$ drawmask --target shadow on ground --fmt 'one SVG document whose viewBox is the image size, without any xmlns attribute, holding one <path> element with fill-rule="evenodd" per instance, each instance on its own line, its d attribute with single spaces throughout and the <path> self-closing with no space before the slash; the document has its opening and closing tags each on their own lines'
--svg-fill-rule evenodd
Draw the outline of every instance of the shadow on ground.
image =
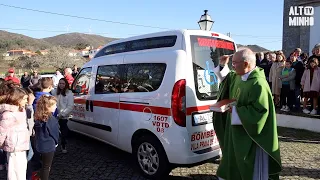
<svg viewBox="0 0 320 180">
<path fill-rule="evenodd" d="M 169 180 L 189 180 L 198 179 L 213 180 L 218 180 L 217 176 L 211 175 L 197 174 L 193 174 L 191 175 L 187 176 L 189 177 L 173 176 L 169 176 Z"/>
<path fill-rule="evenodd" d="M 302 178 L 303 177 L 318 179 L 320 178 L 320 169 L 309 169 L 305 168 L 291 167 L 283 167 L 283 172 L 282 170 L 281 175 L 282 177 L 293 176 L 298 176 Z"/>
<path fill-rule="evenodd" d="M 297 129 L 293 129 L 289 128 L 278 127 L 278 130 L 279 140 L 283 142 L 294 142 L 307 143 L 316 144 L 320 144 L 320 133 L 317 133 L 309 131 Z"/>
</svg>

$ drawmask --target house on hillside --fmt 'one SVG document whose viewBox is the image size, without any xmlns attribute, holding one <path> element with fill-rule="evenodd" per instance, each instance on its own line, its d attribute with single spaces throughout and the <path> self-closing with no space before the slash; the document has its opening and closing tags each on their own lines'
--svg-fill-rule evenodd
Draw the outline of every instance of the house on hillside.
<svg viewBox="0 0 320 180">
<path fill-rule="evenodd" d="M 89 59 L 92 59 L 94 56 L 103 46 L 99 46 L 99 47 L 95 49 L 91 49 L 89 52 Z"/>
<path fill-rule="evenodd" d="M 27 50 L 26 50 L 20 49 L 22 50 L 10 50 L 6 52 L 10 55 L 8 56 L 20 56 L 25 55 L 29 53 L 31 53 L 31 51 Z"/>
<path fill-rule="evenodd" d="M 320 42 L 320 0 L 284 0 L 283 15 L 283 31 L 282 48 L 287 57 L 295 48 L 300 47 L 303 52 L 307 52 L 310 56 L 314 45 Z M 289 17 L 293 16 L 289 16 L 290 8 L 295 6 L 312 6 L 314 9 L 313 20 L 314 18 L 314 26 L 289 26 Z"/>
<path fill-rule="evenodd" d="M 29 57 L 37 55 L 38 54 L 29 50 L 26 50 L 22 49 L 20 50 L 11 50 L 7 51 L 8 56 L 16 56 L 14 57 L 21 56 L 29 56 Z"/>
<path fill-rule="evenodd" d="M 68 56 L 73 57 L 78 56 L 82 56 L 81 52 L 79 51 L 81 50 L 73 50 L 69 52 Z"/>
<path fill-rule="evenodd" d="M 80 50 L 82 56 L 85 57 L 89 57 L 89 51 L 91 50 L 87 49 L 82 49 L 84 50 Z"/>
</svg>

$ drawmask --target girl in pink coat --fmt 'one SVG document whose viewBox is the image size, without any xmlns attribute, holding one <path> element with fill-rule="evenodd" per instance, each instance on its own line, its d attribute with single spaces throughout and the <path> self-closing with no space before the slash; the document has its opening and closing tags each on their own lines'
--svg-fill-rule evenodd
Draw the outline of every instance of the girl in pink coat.
<svg viewBox="0 0 320 180">
<path fill-rule="evenodd" d="M 8 168 L 8 180 L 26 180 L 27 161 L 27 157 L 26 153 L 29 149 L 30 137 L 29 132 L 27 127 L 26 118 L 25 106 L 28 100 L 28 96 L 26 92 L 21 88 L 14 88 L 7 91 L 5 99 L 4 97 L 1 98 L 0 107 L 0 148 L 7 152 Z"/>
<path fill-rule="evenodd" d="M 313 58 L 315 59 L 311 59 L 309 63 L 309 67 L 305 70 L 301 79 L 301 83 L 304 95 L 303 112 L 303 113 L 312 115 L 316 115 L 317 113 L 318 98 L 319 94 L 320 84 L 320 70 L 318 67 L 318 63 L 317 59 Z M 307 102 L 309 98 L 313 100 L 313 110 L 310 112 L 307 108 Z"/>
</svg>

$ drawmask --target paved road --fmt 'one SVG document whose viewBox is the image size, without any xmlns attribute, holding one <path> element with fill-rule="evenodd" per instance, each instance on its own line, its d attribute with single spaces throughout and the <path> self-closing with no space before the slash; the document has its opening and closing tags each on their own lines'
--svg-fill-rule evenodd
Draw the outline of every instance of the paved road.
<svg viewBox="0 0 320 180">
<path fill-rule="evenodd" d="M 95 140 L 85 137 L 81 135 L 73 134 L 69 143 L 68 154 L 61 154 L 60 150 L 58 150 L 55 157 L 51 174 L 51 179 L 58 180 L 70 179 L 74 180 L 78 180 L 129 179 L 140 180 L 144 178 L 134 171 L 132 162 L 129 154 Z M 320 179 L 320 133 L 313 133 L 305 131 L 281 128 L 279 130 L 282 158 L 284 169 L 281 175 L 281 179 L 299 179 L 303 180 L 312 179 Z M 175 168 L 170 174 L 170 179 L 176 180 L 187 179 L 203 179 L 205 180 L 214 179 L 215 172 L 218 166 L 216 162 L 210 161 L 208 163 L 191 168 Z M 5 171 L 0 171 L 0 180 L 5 180 Z"/>
</svg>

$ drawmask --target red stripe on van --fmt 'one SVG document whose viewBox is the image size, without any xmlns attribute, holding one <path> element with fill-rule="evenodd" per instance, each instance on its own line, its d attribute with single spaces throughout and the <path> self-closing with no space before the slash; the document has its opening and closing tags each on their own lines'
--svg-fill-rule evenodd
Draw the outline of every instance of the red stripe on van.
<svg viewBox="0 0 320 180">
<path fill-rule="evenodd" d="M 188 107 L 186 111 L 187 111 L 187 115 L 191 115 L 193 112 L 206 111 L 210 110 L 210 106 L 209 105 L 205 105 L 203 106 L 189 107 Z"/>
<path fill-rule="evenodd" d="M 169 108 L 160 107 L 154 106 L 150 106 L 135 104 L 120 103 L 120 109 L 122 110 L 126 110 L 140 112 L 150 113 L 150 109 L 152 113 L 152 114 L 156 114 L 170 116 L 171 114 L 171 109 Z"/>
<path fill-rule="evenodd" d="M 86 104 L 86 100 L 84 99 L 78 98 L 74 98 L 74 103 L 81 104 Z"/>
<path fill-rule="evenodd" d="M 131 111 L 140 112 L 150 113 L 162 115 L 171 116 L 171 109 L 162 107 L 152 106 L 136 104 L 124 103 L 119 103 L 103 101 L 93 101 L 93 106 L 107 108 L 118 109 Z M 86 104 L 86 99 L 76 98 L 74 100 L 75 103 L 80 104 Z M 151 113 L 150 111 L 151 109 Z"/>
<path fill-rule="evenodd" d="M 101 101 L 93 101 L 93 105 L 98 107 L 109 108 L 118 109 L 131 111 L 140 112 L 150 113 L 150 109 L 151 110 L 153 114 L 157 114 L 162 115 L 171 116 L 171 109 L 169 108 L 160 107 L 156 106 L 151 106 L 136 104 L 124 103 L 120 103 Z M 210 106 L 208 105 L 203 105 L 205 106 L 188 107 L 186 110 L 187 115 L 191 115 L 193 112 L 206 111 L 210 110 Z M 75 103 L 80 104 L 86 104 L 86 99 L 76 98 L 74 100 Z"/>
<path fill-rule="evenodd" d="M 93 101 L 93 106 L 108 108 L 118 109 L 119 107 L 119 103 L 112 102 L 98 101 Z"/>
</svg>

